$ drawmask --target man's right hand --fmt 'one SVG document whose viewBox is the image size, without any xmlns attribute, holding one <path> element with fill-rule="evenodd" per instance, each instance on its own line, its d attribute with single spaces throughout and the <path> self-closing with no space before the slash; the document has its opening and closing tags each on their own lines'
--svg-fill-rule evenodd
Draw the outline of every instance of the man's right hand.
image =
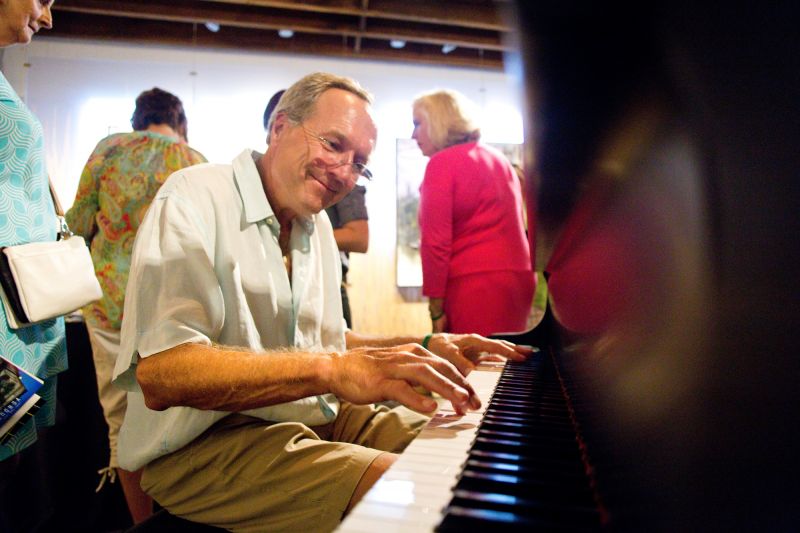
<svg viewBox="0 0 800 533">
<path fill-rule="evenodd" d="M 427 351 L 417 344 L 408 344 L 392 347 L 361 347 L 333 354 L 331 367 L 327 377 L 328 389 L 338 397 L 355 404 L 365 404 L 386 401 L 398 401 L 410 409 L 424 413 L 432 413 L 438 408 L 435 400 L 414 390 L 418 386 L 435 393 L 450 401 L 457 413 L 462 414 L 480 408 L 481 402 L 463 375 L 449 362 Z"/>
</svg>

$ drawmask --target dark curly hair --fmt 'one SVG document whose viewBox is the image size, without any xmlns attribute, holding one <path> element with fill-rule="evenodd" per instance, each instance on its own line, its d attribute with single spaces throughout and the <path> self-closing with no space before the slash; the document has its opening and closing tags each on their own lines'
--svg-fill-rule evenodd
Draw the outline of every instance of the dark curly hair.
<svg viewBox="0 0 800 533">
<path fill-rule="evenodd" d="M 154 88 L 143 92 L 136 98 L 136 107 L 131 119 L 131 124 L 134 130 L 139 131 L 146 129 L 150 124 L 164 124 L 169 126 L 177 132 L 186 127 L 186 117 L 181 100 L 176 96 L 155 86 Z"/>
</svg>

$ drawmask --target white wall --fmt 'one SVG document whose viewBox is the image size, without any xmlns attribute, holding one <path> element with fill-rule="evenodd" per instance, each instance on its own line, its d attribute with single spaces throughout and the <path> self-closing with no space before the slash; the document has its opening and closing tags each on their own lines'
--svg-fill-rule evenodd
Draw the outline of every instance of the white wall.
<svg viewBox="0 0 800 533">
<path fill-rule="evenodd" d="M 369 184 L 367 198 L 371 231 L 370 252 L 352 256 L 351 293 L 356 330 L 378 332 L 418 331 L 428 326 L 422 304 L 412 304 L 401 312 L 395 306 L 404 306 L 394 287 L 395 203 L 395 141 L 411 135 L 411 103 L 418 93 L 440 87 L 458 90 L 473 100 L 491 120 L 482 123 L 485 141 L 522 143 L 522 126 L 518 93 L 506 74 L 476 70 L 276 54 L 218 52 L 148 46 L 94 44 L 39 37 L 28 46 L 5 49 L 2 71 L 37 116 L 44 126 L 48 168 L 65 209 L 72 204 L 81 169 L 96 142 L 112 131 L 130 131 L 129 121 L 137 94 L 156 85 L 177 95 L 183 100 L 189 122 L 189 143 L 212 161 L 228 162 L 244 148 L 264 149 L 265 139 L 262 123 L 263 108 L 271 95 L 309 72 L 326 71 L 355 78 L 376 96 L 374 107 L 379 133 L 377 146 L 369 164 L 376 178 Z M 385 317 L 375 316 L 375 302 L 384 310 Z"/>
</svg>

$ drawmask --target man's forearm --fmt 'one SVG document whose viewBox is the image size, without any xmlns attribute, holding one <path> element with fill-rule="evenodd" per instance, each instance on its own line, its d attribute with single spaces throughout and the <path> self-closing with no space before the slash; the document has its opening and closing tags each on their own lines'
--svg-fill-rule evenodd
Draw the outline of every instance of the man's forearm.
<svg viewBox="0 0 800 533">
<path fill-rule="evenodd" d="M 392 336 L 394 337 L 375 335 L 371 335 L 353 332 L 352 330 L 348 330 L 346 334 L 346 343 L 348 349 L 368 346 L 379 347 L 388 347 L 412 343 L 421 343 L 424 337 L 420 336 Z"/>
<path fill-rule="evenodd" d="M 213 347 L 197 344 L 184 344 L 140 360 L 137 369 L 137 378 L 145 397 L 145 403 L 150 409 L 161 410 L 175 406 L 186 406 L 206 410 L 240 411 L 287 402 L 327 392 L 331 355 L 297 352 L 276 352 L 266 355 L 234 348 Z"/>
</svg>

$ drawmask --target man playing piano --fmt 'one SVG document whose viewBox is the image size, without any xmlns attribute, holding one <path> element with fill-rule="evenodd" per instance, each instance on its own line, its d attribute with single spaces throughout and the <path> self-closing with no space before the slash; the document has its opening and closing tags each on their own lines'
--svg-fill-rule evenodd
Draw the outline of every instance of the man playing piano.
<svg viewBox="0 0 800 533">
<path fill-rule="evenodd" d="M 311 74 L 287 89 L 270 128 L 271 141 L 264 155 L 246 150 L 229 165 L 200 165 L 177 172 L 161 188 L 139 230 L 133 254 L 115 382 L 128 390 L 128 409 L 119 440 L 120 465 L 130 471 L 143 467 L 142 488 L 173 515 L 236 531 L 330 530 L 391 464 L 424 425 L 437 403 L 417 387 L 439 394 L 461 413 L 481 405 L 464 377 L 485 354 L 523 359 L 529 350 L 471 334 L 397 338 L 368 337 L 346 330 L 342 319 L 338 254 L 330 223 L 321 211 L 347 194 L 360 176 L 369 176 L 366 164 L 376 141 L 376 128 L 370 113 L 371 96 L 354 81 L 327 74 Z M 372 404 L 388 400 L 403 404 L 393 409 Z"/>
</svg>

